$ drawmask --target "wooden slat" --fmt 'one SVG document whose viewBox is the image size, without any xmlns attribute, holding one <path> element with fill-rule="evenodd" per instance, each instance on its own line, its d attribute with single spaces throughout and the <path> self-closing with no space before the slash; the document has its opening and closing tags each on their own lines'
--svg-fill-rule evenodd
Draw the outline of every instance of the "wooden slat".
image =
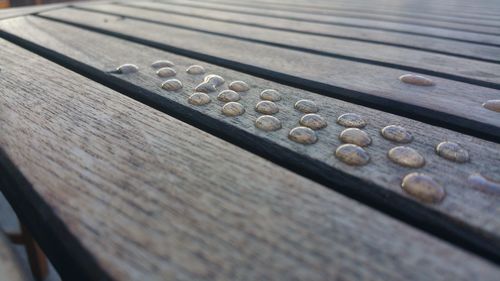
<svg viewBox="0 0 500 281">
<path fill-rule="evenodd" d="M 69 280 L 233 280 L 328 280 L 332 278 L 364 280 L 397 280 L 409 278 L 413 280 L 468 280 L 475 278 L 494 281 L 500 272 L 498 268 L 348 199 L 227 143 L 13 46 L 0 40 L 2 67 L 0 82 L 2 86 L 0 124 L 3 133 L 0 137 L 2 149 L 30 184 L 6 187 L 9 195 L 13 193 L 31 202 L 14 202 L 22 211 L 22 204 L 31 205 L 38 211 L 48 207 L 50 211 L 30 213 L 31 219 L 47 221 L 43 230 L 59 241 L 58 248 L 90 271 L 75 273 Z M 64 227 L 55 228 L 51 220 L 62 221 Z M 95 266 L 87 254 L 96 260 Z"/>
<path fill-rule="evenodd" d="M 470 174 L 479 172 L 495 179 L 500 171 L 500 145 L 407 119 L 278 84 L 203 62 L 118 39 L 38 18 L 32 17 L 25 19 L 14 19 L 1 23 L 2 29 L 12 32 L 28 41 L 15 40 L 24 44 L 30 41 L 37 45 L 26 45 L 74 69 L 121 90 L 134 97 L 225 138 L 263 156 L 297 171 L 344 193 L 397 214 L 430 231 L 442 231 L 471 243 L 483 244 L 484 250 L 493 255 L 500 246 L 500 207 L 496 196 L 473 189 L 466 182 Z M 206 67 L 208 72 L 222 75 L 227 81 L 244 80 L 253 88 L 241 101 L 247 110 L 244 116 L 236 118 L 223 117 L 220 112 L 221 102 L 215 100 L 215 94 L 212 94 L 213 101 L 209 106 L 197 107 L 188 104 L 187 98 L 202 78 L 186 74 L 184 70 L 191 64 L 201 64 Z M 338 136 L 344 128 L 334 123 L 339 114 L 353 112 L 363 115 L 369 122 L 365 130 L 373 139 L 373 145 L 367 148 L 372 160 L 370 164 L 362 167 L 348 166 L 340 162 L 333 156 L 333 152 L 340 143 Z M 406 127 L 415 135 L 415 141 L 409 145 L 418 150 L 426 159 L 426 167 L 417 170 L 400 167 L 386 158 L 387 151 L 396 145 L 380 137 L 379 129 L 391 124 L 398 124 Z M 287 139 L 287 132 L 296 126 L 301 114 L 292 107 L 298 99 L 312 99 L 321 106 L 320 114 L 327 119 L 329 126 L 318 132 L 319 142 L 310 146 L 296 144 Z M 449 194 L 442 204 L 425 206 L 413 201 L 400 188 L 401 179 L 413 170 L 430 174 L 445 187 Z M 254 121 L 259 115 L 252 109 L 259 100 L 258 93 L 266 88 L 273 88 L 283 93 L 283 101 L 279 102 L 280 111 L 276 116 L 283 121 L 283 129 L 269 134 L 254 128 Z M 158 78 L 150 67 L 151 62 L 159 59 L 170 59 L 176 63 L 177 77 L 184 85 L 182 93 L 169 93 L 159 87 L 163 79 Z M 471 162 L 462 164 L 453 163 L 437 156 L 434 151 L 437 144 L 445 140 L 456 141 L 463 145 L 471 155 Z M 135 63 L 142 69 L 138 74 L 121 76 L 107 73 L 123 63 Z M 50 33 L 42 31 L 49 28 Z M 116 19 L 106 18 L 110 22 Z"/>
<path fill-rule="evenodd" d="M 28 280 L 26 273 L 22 269 L 19 263 L 18 257 L 13 250 L 11 244 L 8 239 L 0 229 L 0 279 L 8 281 L 24 281 Z"/>
<path fill-rule="evenodd" d="M 194 31 L 130 19 L 124 21 L 122 17 L 71 9 L 43 13 L 43 16 L 75 23 L 79 23 L 92 28 L 99 28 L 100 32 L 111 32 L 115 35 L 125 37 L 169 50 L 187 53 L 249 73 L 289 84 L 358 103 L 372 106 L 414 118 L 429 120 L 441 126 L 446 126 L 491 139 L 498 139 L 500 135 L 500 119 L 498 113 L 484 109 L 481 104 L 488 100 L 498 98 L 499 91 L 435 77 L 436 87 L 419 87 L 405 84 L 399 81 L 397 77 L 408 72 L 390 68 L 358 63 L 260 44 Z M 253 50 L 248 52 L 243 50 Z"/>
<path fill-rule="evenodd" d="M 496 47 L 470 43 L 430 37 L 376 30 L 367 31 L 362 29 L 343 26 L 337 26 L 262 16 L 260 16 L 237 12 L 228 12 L 220 11 L 216 9 L 187 7 L 181 4 L 175 3 L 135 2 L 121 3 L 130 7 L 137 7 L 166 12 L 169 14 L 174 14 L 189 15 L 207 19 L 217 20 L 223 22 L 243 24 L 254 26 L 320 36 L 333 39 L 343 39 L 380 44 L 382 46 L 386 45 L 433 52 L 467 58 L 471 58 L 483 60 L 496 61 L 500 56 L 500 44 Z"/>
</svg>

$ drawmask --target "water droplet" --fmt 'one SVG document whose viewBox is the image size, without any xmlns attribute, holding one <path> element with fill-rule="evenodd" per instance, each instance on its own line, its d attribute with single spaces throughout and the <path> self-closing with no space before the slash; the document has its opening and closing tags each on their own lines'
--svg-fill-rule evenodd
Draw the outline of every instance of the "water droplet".
<svg viewBox="0 0 500 281">
<path fill-rule="evenodd" d="M 325 119 L 319 115 L 314 113 L 312 114 L 307 114 L 301 117 L 299 121 L 299 123 L 303 126 L 308 127 L 314 130 L 318 130 L 326 127 L 327 123 Z"/>
<path fill-rule="evenodd" d="M 172 67 L 176 65 L 172 62 L 168 60 L 159 60 L 152 63 L 151 67 L 155 68 Z"/>
<path fill-rule="evenodd" d="M 213 74 L 210 74 L 205 77 L 203 82 L 194 89 L 198 92 L 203 92 L 207 93 L 216 91 L 218 87 L 225 83 L 225 81 L 221 76 Z"/>
<path fill-rule="evenodd" d="M 385 127 L 381 130 L 381 132 L 382 136 L 388 140 L 400 143 L 410 143 L 413 139 L 413 135 L 409 132 L 403 127 L 395 125 L 390 125 Z"/>
<path fill-rule="evenodd" d="M 288 137 L 291 140 L 298 143 L 303 144 L 312 144 L 316 143 L 318 139 L 315 132 L 311 129 L 307 127 L 295 127 L 289 132 Z"/>
<path fill-rule="evenodd" d="M 444 141 L 446 142 L 442 142 L 436 146 L 436 151 L 438 155 L 448 160 L 456 162 L 461 163 L 467 162 L 469 159 L 469 153 L 458 144 L 453 142 Z"/>
<path fill-rule="evenodd" d="M 271 89 L 266 89 L 260 93 L 260 98 L 263 100 L 267 100 L 275 102 L 281 100 L 281 95 L 278 91 Z"/>
<path fill-rule="evenodd" d="M 354 144 L 343 144 L 338 147 L 335 152 L 335 156 L 340 160 L 348 165 L 359 166 L 367 164 L 369 162 L 370 158 L 367 152 L 361 147 Z"/>
<path fill-rule="evenodd" d="M 203 74 L 205 73 L 205 69 L 202 66 L 198 65 L 190 65 L 186 70 L 187 73 L 189 74 L 196 75 Z"/>
<path fill-rule="evenodd" d="M 233 90 L 237 92 L 245 92 L 249 90 L 250 88 L 248 84 L 242 81 L 234 81 L 230 83 L 229 88 L 229 89 Z"/>
<path fill-rule="evenodd" d="M 207 104 L 211 102 L 211 100 L 209 96 L 205 93 L 197 92 L 193 94 L 188 98 L 188 102 L 193 105 L 197 105 L 198 106 Z"/>
<path fill-rule="evenodd" d="M 434 84 L 434 82 L 430 79 L 419 75 L 411 74 L 407 74 L 399 77 L 399 80 L 405 83 L 420 86 L 433 86 Z"/>
<path fill-rule="evenodd" d="M 347 143 L 353 144 L 357 145 L 361 147 L 367 146 L 371 143 L 371 139 L 367 133 L 357 128 L 349 128 L 342 131 L 339 137 L 342 142 Z"/>
<path fill-rule="evenodd" d="M 128 74 L 138 72 L 138 70 L 139 70 L 137 66 L 133 64 L 124 64 L 120 66 L 115 70 L 119 73 L 122 74 Z"/>
<path fill-rule="evenodd" d="M 397 146 L 388 151 L 388 155 L 389 159 L 394 162 L 398 164 L 406 167 L 415 168 L 419 168 L 425 165 L 425 161 L 424 157 L 420 155 L 417 151 L 412 148 L 404 146 Z"/>
<path fill-rule="evenodd" d="M 164 89 L 168 91 L 176 91 L 182 88 L 183 86 L 181 82 L 177 79 L 170 79 L 166 81 L 160 86 Z"/>
<path fill-rule="evenodd" d="M 337 122 L 338 124 L 343 126 L 346 127 L 350 127 L 361 128 L 366 126 L 366 122 L 360 115 L 353 113 L 345 113 L 338 117 Z"/>
<path fill-rule="evenodd" d="M 281 129 L 282 125 L 281 126 L 281 121 L 277 118 L 273 116 L 269 115 L 265 115 L 258 117 L 255 122 L 255 126 L 260 129 L 266 131 L 275 131 Z"/>
<path fill-rule="evenodd" d="M 258 113 L 266 114 L 268 115 L 277 113 L 279 110 L 278 106 L 273 102 L 269 101 L 260 101 L 255 107 L 255 111 L 260 112 Z"/>
<path fill-rule="evenodd" d="M 236 92 L 232 90 L 224 90 L 218 94 L 217 99 L 224 102 L 232 102 L 240 100 L 240 95 Z"/>
<path fill-rule="evenodd" d="M 472 187 L 481 191 L 487 193 L 494 195 L 500 195 L 500 182 L 497 182 L 487 178 L 478 173 L 474 173 L 476 174 L 471 174 L 468 178 L 468 184 L 472 186 Z"/>
<path fill-rule="evenodd" d="M 162 67 L 164 68 L 160 68 L 156 73 L 159 77 L 169 77 L 174 76 L 176 75 L 176 71 L 172 68 L 168 67 Z"/>
<path fill-rule="evenodd" d="M 230 103 L 226 103 L 222 108 L 222 113 L 227 116 L 235 116 L 242 115 L 245 111 L 244 107 L 240 103 L 234 102 L 228 102 Z"/>
<path fill-rule="evenodd" d="M 315 113 L 319 111 L 319 110 L 318 106 L 312 101 L 303 99 L 305 100 L 300 100 L 295 103 L 294 108 L 304 113 Z"/>
<path fill-rule="evenodd" d="M 489 110 L 497 112 L 500 112 L 500 100 L 488 100 L 487 102 L 483 103 L 483 107 Z"/>
<path fill-rule="evenodd" d="M 436 203 L 441 202 L 444 198 L 446 194 L 445 189 L 431 178 L 431 177 L 421 173 L 414 172 L 407 175 L 403 178 L 401 186 L 403 190 L 407 193 L 420 201 L 427 203 Z"/>
</svg>

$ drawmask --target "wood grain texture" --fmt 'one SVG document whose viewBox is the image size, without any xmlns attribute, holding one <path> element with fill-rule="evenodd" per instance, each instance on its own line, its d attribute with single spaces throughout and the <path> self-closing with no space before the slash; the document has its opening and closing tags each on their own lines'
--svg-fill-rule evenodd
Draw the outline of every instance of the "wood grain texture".
<svg viewBox="0 0 500 281">
<path fill-rule="evenodd" d="M 0 229 L 0 279 L 7 281 L 25 281 L 29 280 L 27 276 L 20 266 L 18 258 L 14 252 L 11 244 L 8 239 Z"/>
<path fill-rule="evenodd" d="M 97 28 L 102 32 L 111 31 L 117 36 L 125 35 L 129 38 L 165 49 L 192 54 L 212 62 L 270 79 L 322 93 L 322 94 L 372 106 L 403 115 L 439 122 L 441 126 L 452 126 L 480 134 L 492 135 L 491 140 L 500 138 L 500 119 L 498 113 L 486 110 L 480 105 L 487 100 L 497 98 L 500 91 L 435 77 L 436 87 L 420 87 L 402 83 L 396 78 L 408 72 L 390 68 L 363 64 L 265 45 L 209 34 L 103 14 L 71 9 L 43 13 L 44 16 Z M 3 22 L 3 29 L 7 30 L 8 22 Z M 9 32 L 16 33 L 11 26 Z M 247 53 L 243 50 L 253 50 Z"/>
<path fill-rule="evenodd" d="M 398 280 L 402 279 L 467 280 L 479 277 L 483 280 L 495 280 L 500 272 L 498 268 L 389 218 L 225 142 L 68 71 L 0 40 L 2 65 L 0 84 L 2 89 L 0 123 L 1 128 L 0 145 L 31 185 L 29 189 L 40 196 L 41 202 L 29 202 L 36 205 L 48 205 L 52 210 L 43 215 L 47 220 L 54 216 L 63 221 L 72 237 L 58 237 L 63 232 L 48 222 L 45 231 L 53 232 L 67 249 L 67 254 L 78 255 L 71 243 L 75 240 L 97 260 L 99 267 L 92 272 L 96 280 L 106 280 L 105 272 L 115 280 L 327 280 L 334 278 L 341 280 Z M 11 192 L 29 192 L 12 186 L 6 188 Z M 81 277 L 77 272 L 72 281 Z M 89 260 L 78 260 L 85 265 Z M 35 79 L 45 83 L 32 83 Z"/>
<path fill-rule="evenodd" d="M 3 30 L 15 30 L 18 35 L 61 54 L 80 63 L 70 63 L 82 72 L 90 66 L 100 79 L 126 91 L 138 98 L 187 120 L 243 146 L 252 147 L 266 157 L 273 159 L 288 156 L 280 159 L 318 181 L 324 181 L 344 193 L 357 196 L 366 196 L 378 202 L 378 206 L 392 207 L 409 216 L 417 217 L 421 225 L 436 221 L 442 221 L 459 229 L 472 228 L 473 238 L 485 242 L 489 250 L 496 252 L 500 244 L 500 213 L 499 198 L 473 189 L 467 183 L 467 178 L 471 173 L 480 172 L 495 179 L 500 171 L 500 145 L 404 118 L 296 89 L 202 62 L 122 40 L 34 17 L 32 18 L 10 20 L 2 23 Z M 427 163 L 425 167 L 417 170 L 433 176 L 448 192 L 447 198 L 439 205 L 423 206 L 407 196 L 400 188 L 401 180 L 406 174 L 416 170 L 401 167 L 391 162 L 386 155 L 389 149 L 397 145 L 380 137 L 379 129 L 392 124 L 401 125 L 409 129 L 416 138 L 410 146 L 418 150 L 425 158 Z M 207 73 L 215 73 L 223 76 L 227 82 L 238 80 L 246 81 L 253 89 L 244 94 L 241 102 L 247 109 L 245 115 L 235 118 L 223 117 L 220 111 L 222 103 L 215 99 L 216 94 L 211 94 L 212 104 L 202 107 L 195 107 L 188 104 L 187 98 L 203 77 L 185 74 L 184 69 L 193 64 L 201 64 L 207 69 Z M 338 136 L 344 128 L 334 123 L 337 117 L 348 112 L 358 113 L 368 120 L 368 125 L 364 130 L 373 138 L 373 145 L 367 148 L 372 159 L 369 165 L 356 168 L 341 163 L 333 156 L 333 152 L 340 143 Z M 292 108 L 295 102 L 303 98 L 314 100 L 321 108 L 320 113 L 329 123 L 328 127 L 318 132 L 319 142 L 311 146 L 304 146 L 287 140 L 287 132 L 297 125 L 301 114 Z M 272 88 L 283 93 L 283 100 L 278 103 L 280 111 L 276 116 L 283 121 L 283 129 L 276 132 L 266 133 L 254 128 L 254 121 L 259 115 L 253 110 L 261 90 Z M 157 77 L 150 64 L 159 59 L 168 59 L 176 63 L 177 77 L 185 86 L 180 93 L 170 93 L 160 88 L 163 79 Z M 437 156 L 434 151 L 437 144 L 445 140 L 456 141 L 463 145 L 471 155 L 471 162 L 463 164 L 453 163 Z M 125 62 L 139 65 L 140 72 L 132 75 L 114 75 L 106 74 Z M 49 34 L 41 30 L 48 27 L 52 30 Z M 352 178 L 357 179 L 359 184 L 354 186 Z M 429 217 L 419 216 L 422 211 Z"/>
</svg>

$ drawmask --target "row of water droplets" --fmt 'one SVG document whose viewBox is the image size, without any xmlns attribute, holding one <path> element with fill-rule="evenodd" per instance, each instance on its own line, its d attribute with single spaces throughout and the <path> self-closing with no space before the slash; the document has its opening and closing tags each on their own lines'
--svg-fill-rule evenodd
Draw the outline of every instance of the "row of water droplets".
<svg viewBox="0 0 500 281">
<path fill-rule="evenodd" d="M 355 113 L 345 113 L 338 117 L 336 123 L 346 128 L 340 133 L 339 138 L 344 144 L 340 145 L 335 151 L 335 157 L 346 164 L 353 166 L 359 166 L 366 165 L 370 160 L 370 156 L 364 148 L 372 143 L 370 136 L 362 130 L 367 124 L 363 117 Z M 327 122 L 319 113 L 319 108 L 316 103 L 310 100 L 303 99 L 296 102 L 293 108 L 304 114 L 299 121 L 300 126 L 295 127 L 288 132 L 288 138 L 293 141 L 305 145 L 311 145 L 319 141 L 316 132 L 328 126 Z M 446 195 L 445 189 L 430 176 L 423 173 L 412 172 L 406 175 L 401 182 L 401 187 L 405 192 L 423 202 L 430 203 L 440 203 Z M 261 101 L 256 104 L 254 110 L 262 115 L 256 119 L 254 123 L 256 128 L 267 132 L 280 130 L 282 126 L 281 121 L 273 115 L 280 111 L 276 103 L 281 100 L 281 94 L 273 89 L 266 89 L 259 94 Z M 249 85 L 243 81 L 233 81 L 229 85 L 227 90 L 222 90 L 217 96 L 218 100 L 224 102 L 220 112 L 229 118 L 245 114 L 245 107 L 238 102 L 241 98 L 239 93 L 250 91 Z M 202 82 L 195 87 L 195 92 L 189 96 L 188 103 L 195 106 L 202 106 L 210 103 L 212 98 L 206 93 L 215 92 L 226 82 L 220 75 L 211 74 L 205 76 Z M 419 152 L 410 147 L 402 145 L 393 148 L 388 151 L 387 156 L 392 162 L 408 168 L 422 168 L 425 164 L 425 159 Z M 468 152 L 457 143 L 445 141 L 438 144 L 435 149 L 436 153 L 443 158 L 458 163 L 464 163 L 470 160 Z M 380 130 L 381 135 L 386 139 L 396 143 L 405 144 L 412 142 L 413 138 L 412 134 L 402 126 L 394 125 L 389 125 Z M 468 181 L 474 187 L 480 190 L 500 194 L 500 184 L 486 178 L 478 173 L 469 176 Z M 155 69 L 158 76 L 163 78 L 176 76 L 176 71 L 172 68 L 175 64 L 167 60 L 155 61 L 151 66 Z M 420 86 L 431 86 L 435 83 L 427 78 L 417 75 L 408 74 L 400 77 L 402 82 Z M 168 91 L 177 91 L 183 88 L 182 82 L 176 78 L 171 78 L 162 83 L 161 87 Z M 117 72 L 123 74 L 138 72 L 138 67 L 131 64 L 125 64 L 117 68 Z M 205 69 L 199 65 L 191 65 L 186 70 L 187 74 L 198 75 L 205 74 Z M 500 101 L 489 101 L 482 106 L 491 110 L 500 111 L 488 105 L 500 105 Z"/>
</svg>

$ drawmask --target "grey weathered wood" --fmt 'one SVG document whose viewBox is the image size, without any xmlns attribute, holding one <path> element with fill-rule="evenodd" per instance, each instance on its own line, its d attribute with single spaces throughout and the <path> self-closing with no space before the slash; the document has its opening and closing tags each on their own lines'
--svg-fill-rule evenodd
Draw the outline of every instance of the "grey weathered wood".
<svg viewBox="0 0 500 281">
<path fill-rule="evenodd" d="M 19 263 L 18 257 L 13 250 L 11 244 L 8 239 L 0 229 L 0 279 L 7 281 L 25 281 L 29 280 L 26 273 L 24 272 Z"/>
<path fill-rule="evenodd" d="M 499 197 L 490 195 L 474 189 L 467 184 L 467 177 L 472 173 L 479 172 L 496 179 L 500 171 L 500 145 L 404 118 L 303 91 L 195 60 L 111 37 L 38 18 L 8 20 L 2 23 L 2 28 L 15 33 L 19 36 L 104 72 L 110 71 L 124 63 L 133 63 L 139 65 L 141 72 L 131 75 L 114 75 L 118 78 L 146 89 L 152 93 L 156 93 L 159 100 L 170 100 L 244 131 L 260 137 L 264 146 L 266 142 L 274 143 L 308 159 L 316 160 L 331 167 L 332 175 L 322 173 L 316 177 L 325 177 L 335 181 L 334 171 L 339 171 L 359 178 L 378 187 L 365 191 L 374 194 L 388 190 L 406 198 L 407 196 L 400 188 L 401 179 L 408 173 L 418 171 L 429 174 L 445 187 L 448 193 L 447 197 L 440 205 L 423 206 L 443 215 L 464 226 L 472 226 L 479 237 L 492 245 L 498 245 L 500 230 L 500 212 Z M 220 110 L 222 103 L 215 99 L 216 94 L 210 94 L 213 100 L 210 105 L 199 107 L 189 105 L 187 99 L 197 84 L 201 82 L 202 76 L 187 75 L 184 70 L 191 64 L 200 64 L 207 68 L 207 73 L 214 73 L 222 75 L 228 83 L 235 80 L 244 80 L 253 88 L 243 95 L 241 102 L 246 108 L 245 115 L 235 118 L 222 117 Z M 364 130 L 373 138 L 373 144 L 367 150 L 371 156 L 371 163 L 362 167 L 351 167 L 340 162 L 333 156 L 333 152 L 340 143 L 338 136 L 344 128 L 334 123 L 339 114 L 354 112 L 362 115 L 369 123 Z M 380 137 L 380 128 L 392 124 L 397 124 L 408 128 L 416 138 L 409 146 L 415 148 L 426 158 L 427 164 L 423 169 L 410 169 L 401 167 L 391 162 L 386 155 L 389 149 L 397 145 Z M 318 132 L 319 142 L 309 147 L 294 143 L 287 139 L 287 132 L 297 125 L 301 114 L 292 107 L 296 101 L 304 98 L 314 100 L 321 108 L 319 113 L 327 119 L 329 126 Z M 259 115 L 252 109 L 259 100 L 258 95 L 262 89 L 273 88 L 283 93 L 283 100 L 278 103 L 280 111 L 276 116 L 283 121 L 283 129 L 270 133 L 260 131 L 254 127 L 254 121 Z M 185 85 L 180 93 L 167 92 L 159 87 L 164 79 L 157 78 L 150 64 L 159 59 L 168 59 L 176 63 L 177 77 Z M 463 164 L 453 163 L 437 156 L 434 151 L 436 145 L 443 140 L 456 141 L 463 145 L 471 155 L 471 162 Z M 42 28 L 50 28 L 51 34 L 41 32 Z M 188 111 L 184 111 L 185 116 L 193 115 Z M 218 131 L 231 137 L 231 133 Z M 107 21 L 117 20 L 108 16 Z M 384 205 L 392 205 L 389 199 Z M 409 205 L 399 207 L 406 209 Z M 214 127 L 210 130 L 218 130 Z"/>
<path fill-rule="evenodd" d="M 69 255 L 80 256 L 72 243 L 79 242 L 100 266 L 91 272 L 95 280 L 103 280 L 106 274 L 116 280 L 327 280 L 331 279 L 360 280 L 469 280 L 476 278 L 495 281 L 500 272 L 497 267 L 376 212 L 225 142 L 9 44 L 2 40 L 0 84 L 0 106 L 1 147 L 31 185 L 25 188 L 7 187 L 12 193 L 36 192 L 41 201 L 29 202 L 42 209 L 42 205 L 52 208 L 42 216 L 47 220 L 54 216 L 64 223 L 71 236 L 62 236 L 62 230 L 47 222 L 44 231 L 53 233 Z M 80 259 L 81 264 L 89 264 L 89 259 Z M 76 271 L 73 280 L 82 279 Z"/>
<path fill-rule="evenodd" d="M 171 14 L 165 17 L 165 12 L 145 10 L 129 7 L 102 4 L 104 5 L 93 5 L 89 10 L 94 11 L 101 11 L 141 19 L 152 20 L 168 24 L 174 23 L 189 28 L 197 28 L 207 32 L 213 32 L 268 42 L 272 44 L 284 44 L 291 48 L 298 47 L 320 52 L 326 56 L 331 55 L 345 56 L 354 60 L 359 59 L 365 59 L 373 63 L 393 64 L 394 66 L 411 67 L 426 71 L 433 71 L 445 75 L 454 75 L 457 79 L 466 78 L 493 83 L 500 85 L 500 64 L 485 62 L 414 50 L 404 49 L 397 47 L 347 40 L 327 38 L 313 35 L 300 34 L 284 31 L 280 31 L 225 22 L 221 22 L 194 17 Z M 497 59 L 500 63 L 500 48 L 497 48 Z"/>
<path fill-rule="evenodd" d="M 331 86 L 328 90 L 335 94 L 343 93 L 337 88 L 352 90 L 367 94 L 374 97 L 388 99 L 437 111 L 491 125 L 495 130 L 487 130 L 496 134 L 500 125 L 500 119 L 497 112 L 486 110 L 480 105 L 487 100 L 498 98 L 499 90 L 491 89 L 435 77 L 436 86 L 430 87 L 421 87 L 405 84 L 399 81 L 397 77 L 408 72 L 394 69 L 353 62 L 270 46 L 252 43 L 230 38 L 140 21 L 131 19 L 123 20 L 121 17 L 70 9 L 66 9 L 44 13 L 43 16 L 79 23 L 136 37 L 234 61 L 301 78 Z M 9 26 L 13 21 L 5 21 L 0 24 L 6 30 L 13 33 L 24 32 L 13 25 Z M 356 98 L 352 92 L 343 98 Z M 464 122 L 460 121 L 454 125 L 459 125 Z M 477 130 L 483 130 L 478 125 Z M 363 101 L 360 97 L 357 102 Z M 414 114 L 420 114 L 420 110 Z M 381 104 L 386 103 L 386 99 Z"/>
<path fill-rule="evenodd" d="M 497 60 L 500 56 L 500 48 L 496 47 L 429 37 L 377 30 L 366 30 L 344 26 L 338 26 L 316 23 L 254 15 L 238 12 L 228 12 L 220 11 L 216 9 L 187 7 L 180 3 L 134 2 L 127 2 L 126 6 L 154 9 L 171 13 L 179 13 L 223 21 L 253 25 L 277 29 L 282 29 L 302 33 L 318 35 L 338 39 L 342 38 L 364 42 L 369 41 L 381 44 L 389 44 L 411 48 L 417 48 L 425 51 L 436 52 L 443 52 L 448 54 L 452 54 L 490 60 Z"/>
</svg>

